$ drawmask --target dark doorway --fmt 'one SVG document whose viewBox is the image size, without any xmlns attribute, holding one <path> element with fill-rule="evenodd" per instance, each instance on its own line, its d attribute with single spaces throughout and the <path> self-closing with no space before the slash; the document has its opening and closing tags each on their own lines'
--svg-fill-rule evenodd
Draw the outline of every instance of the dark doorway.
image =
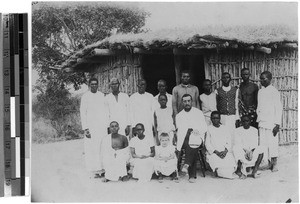
<svg viewBox="0 0 300 204">
<path fill-rule="evenodd" d="M 205 78 L 204 59 L 202 55 L 181 55 L 180 58 L 181 64 L 180 69 L 183 70 L 189 70 L 191 74 L 191 84 L 197 86 L 200 94 L 203 93 L 202 83 Z"/>
<path fill-rule="evenodd" d="M 157 85 L 158 80 L 162 79 L 166 80 L 168 88 L 167 87 L 167 92 L 172 95 L 172 90 L 176 85 L 176 78 L 174 64 L 174 55 L 170 54 L 171 55 L 163 54 L 165 55 L 157 54 L 152 54 L 150 55 L 145 55 L 143 56 L 142 65 L 143 75 L 145 79 L 147 82 L 147 87 L 146 91 L 154 95 L 154 96 L 158 94 Z"/>
</svg>

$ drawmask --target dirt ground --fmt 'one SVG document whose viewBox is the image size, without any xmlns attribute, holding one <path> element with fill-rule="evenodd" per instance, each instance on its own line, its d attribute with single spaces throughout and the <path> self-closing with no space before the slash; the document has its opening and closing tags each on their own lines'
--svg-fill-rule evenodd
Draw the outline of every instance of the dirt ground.
<svg viewBox="0 0 300 204">
<path fill-rule="evenodd" d="M 134 180 L 126 182 L 114 182 L 104 183 L 99 179 L 89 179 L 85 172 L 84 167 L 83 140 L 79 140 L 69 141 L 46 144 L 32 144 L 31 183 L 31 197 L 33 202 L 141 202 L 180 203 L 193 202 L 202 203 L 255 202 L 285 202 L 290 199 L 294 202 L 299 202 L 299 186 L 298 163 L 298 145 L 280 146 L 279 172 L 273 173 L 269 170 L 261 171 L 261 177 L 256 179 L 250 178 L 243 180 L 238 179 L 232 180 L 216 178 L 208 171 L 205 178 L 200 175 L 200 170 L 196 183 L 189 183 L 186 178 L 181 178 L 179 183 L 169 180 L 165 180 L 162 184 L 156 180 L 152 180 L 147 183 L 139 183 Z"/>
</svg>

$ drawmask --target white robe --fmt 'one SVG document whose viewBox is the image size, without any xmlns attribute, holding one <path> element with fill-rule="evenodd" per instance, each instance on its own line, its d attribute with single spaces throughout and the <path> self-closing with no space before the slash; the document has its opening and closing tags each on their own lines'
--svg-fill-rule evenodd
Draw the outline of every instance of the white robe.
<svg viewBox="0 0 300 204">
<path fill-rule="evenodd" d="M 107 108 L 104 101 L 104 94 L 100 92 L 94 93 L 88 91 L 83 95 L 81 99 L 80 112 L 82 127 L 83 130 L 88 128 L 92 138 L 84 138 L 85 157 L 86 167 L 87 171 L 92 171 L 90 172 L 98 171 L 102 169 L 102 162 L 100 159 L 100 147 L 102 139 L 107 134 L 108 120 L 108 115 Z"/>
<path fill-rule="evenodd" d="M 153 173 L 154 171 L 154 159 L 153 157 L 149 157 L 144 159 L 137 158 L 133 158 L 131 159 L 131 163 L 134 167 L 133 168 L 133 174 L 132 172 L 133 178 L 139 179 L 139 181 L 150 181 Z M 151 152 L 151 147 L 155 147 L 154 146 L 153 140 L 148 140 L 145 138 L 141 140 L 136 136 L 130 140 L 130 147 L 134 148 L 137 155 L 149 155 Z"/>
<path fill-rule="evenodd" d="M 101 150 L 103 158 L 103 167 L 105 171 L 105 178 L 112 181 L 118 181 L 120 177 L 126 176 L 127 174 L 126 164 L 130 157 L 129 148 L 129 147 L 123 148 L 125 149 L 116 150 L 112 148 L 112 138 L 110 133 L 109 135 L 105 136 L 102 141 Z"/>
<path fill-rule="evenodd" d="M 259 144 L 266 147 L 265 149 L 263 163 L 267 163 L 266 159 L 270 159 L 269 160 L 273 157 L 278 157 L 278 133 L 274 138 L 272 131 L 276 124 L 281 125 L 282 110 L 282 105 L 280 99 L 280 94 L 274 86 L 270 85 L 265 88 L 260 89 L 258 93 L 258 100 L 257 115 L 258 113 L 257 121 L 259 124 Z"/>
<path fill-rule="evenodd" d="M 235 170 L 236 166 L 236 164 L 232 153 L 228 151 L 225 157 L 222 159 L 217 155 L 213 152 L 216 150 L 220 152 L 225 150 L 225 148 L 229 149 L 230 147 L 230 143 L 231 137 L 230 133 L 227 128 L 223 125 L 222 125 L 218 128 L 212 125 L 208 127 L 206 142 L 205 144 L 207 149 L 208 153 L 206 157 L 208 162 L 214 172 L 215 171 L 217 167 L 217 172 L 220 177 L 229 178 L 233 178 L 233 174 Z"/>
<path fill-rule="evenodd" d="M 251 125 L 249 129 L 245 129 L 242 127 L 237 128 L 235 131 L 235 146 L 233 147 L 233 151 L 236 162 L 237 164 L 238 160 L 240 160 L 242 164 L 242 166 L 241 170 L 244 175 L 247 175 L 246 168 L 254 166 L 258 158 L 259 154 L 263 153 L 264 150 L 262 146 L 258 146 L 258 130 L 252 126 Z M 248 151 L 255 149 L 253 152 L 253 156 L 251 161 L 248 161 L 245 157 L 245 153 L 244 149 Z"/>
<path fill-rule="evenodd" d="M 184 140 L 186 136 L 188 128 L 192 128 L 194 130 L 198 130 L 200 134 L 201 140 L 204 141 L 204 137 L 207 130 L 207 127 L 204 116 L 201 110 L 200 110 L 196 108 L 192 107 L 190 111 L 186 112 L 184 109 L 177 114 L 176 117 L 176 127 L 178 128 L 177 137 L 177 150 L 181 150 Z"/>
<path fill-rule="evenodd" d="M 108 107 L 109 117 L 109 123 L 113 121 L 117 121 L 119 125 L 120 128 L 119 131 L 120 134 L 125 135 L 125 127 L 126 129 L 127 125 L 130 125 L 129 112 L 129 97 L 127 94 L 120 92 L 118 95 L 118 101 L 117 101 L 115 96 L 111 93 L 105 96 L 105 99 Z"/>
<path fill-rule="evenodd" d="M 167 157 L 171 156 L 175 154 L 175 147 L 171 144 L 170 143 L 167 147 L 157 146 L 155 146 L 155 163 L 154 161 L 155 171 L 160 171 L 163 175 L 167 176 L 171 176 L 170 175 L 177 170 L 177 157 L 175 156 L 174 158 L 167 161 L 159 160 L 159 156 L 163 157 Z"/>
<path fill-rule="evenodd" d="M 140 94 L 137 92 L 130 96 L 130 101 L 129 99 L 130 104 L 130 108 L 131 122 L 132 127 L 136 126 L 136 124 L 141 123 L 143 124 L 145 128 L 145 132 L 144 133 L 147 139 L 150 139 L 154 141 L 152 128 L 154 124 L 154 120 L 153 116 L 154 112 L 153 106 L 154 102 L 154 98 L 152 94 L 145 92 L 144 94 Z"/>
<path fill-rule="evenodd" d="M 211 125 L 211 119 L 210 119 L 212 111 L 216 111 L 217 110 L 216 97 L 216 93 L 214 92 L 213 91 L 210 95 L 202 94 L 198 97 L 200 98 L 202 111 L 205 117 L 205 122 L 206 120 L 207 125 Z"/>
</svg>

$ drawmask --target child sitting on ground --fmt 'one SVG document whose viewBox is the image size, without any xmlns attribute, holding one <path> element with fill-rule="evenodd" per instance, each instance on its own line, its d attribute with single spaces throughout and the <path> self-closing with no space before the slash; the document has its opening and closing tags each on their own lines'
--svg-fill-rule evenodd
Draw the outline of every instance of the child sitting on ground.
<svg viewBox="0 0 300 204">
<path fill-rule="evenodd" d="M 163 182 L 163 176 L 171 176 L 174 181 L 178 183 L 177 168 L 177 158 L 175 154 L 175 146 L 172 145 L 170 141 L 170 136 L 166 133 L 162 133 L 160 136 L 160 146 L 155 146 L 155 153 L 156 151 L 154 167 L 155 167 L 155 172 L 158 177 L 159 182 Z"/>
</svg>

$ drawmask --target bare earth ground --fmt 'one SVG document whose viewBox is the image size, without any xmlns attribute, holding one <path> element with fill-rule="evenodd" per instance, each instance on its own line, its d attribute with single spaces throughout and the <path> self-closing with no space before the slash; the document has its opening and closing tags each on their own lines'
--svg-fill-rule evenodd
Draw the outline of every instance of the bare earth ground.
<svg viewBox="0 0 300 204">
<path fill-rule="evenodd" d="M 221 202 L 225 203 L 230 202 L 285 202 L 290 198 L 294 202 L 299 202 L 298 150 L 298 145 L 284 146 L 280 146 L 279 172 L 273 173 L 269 170 L 262 171 L 261 177 L 256 179 L 248 178 L 245 180 L 231 180 L 213 177 L 211 173 L 207 171 L 205 179 L 199 174 L 196 183 L 189 183 L 186 178 L 180 178 L 179 184 L 169 180 L 165 180 L 159 184 L 157 180 L 153 180 L 148 183 L 139 183 L 134 180 L 122 183 L 121 181 L 115 182 L 104 183 L 99 179 L 89 179 L 84 170 L 83 139 L 79 140 L 67 141 L 48 144 L 32 144 L 31 185 L 31 189 L 32 201 L 41 202 L 159 202 L 178 203 L 191 202 L 212 203 Z"/>
</svg>

